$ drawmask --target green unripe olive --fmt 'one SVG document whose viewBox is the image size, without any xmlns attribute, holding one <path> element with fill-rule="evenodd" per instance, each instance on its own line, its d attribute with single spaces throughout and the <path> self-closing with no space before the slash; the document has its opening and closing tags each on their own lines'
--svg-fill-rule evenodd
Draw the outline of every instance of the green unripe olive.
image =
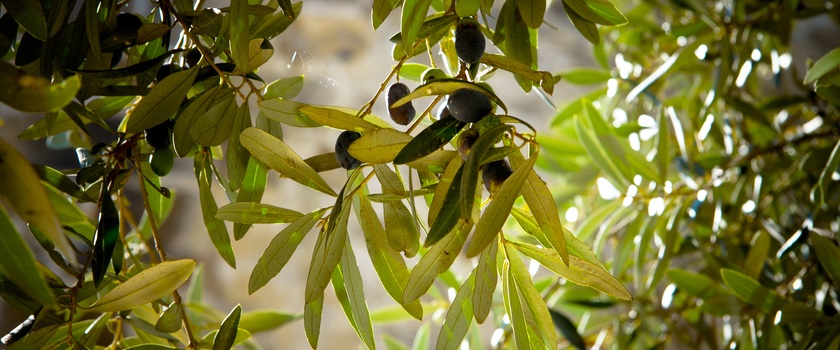
<svg viewBox="0 0 840 350">
<path fill-rule="evenodd" d="M 477 122 L 492 111 L 492 106 L 488 97 L 479 91 L 464 88 L 455 91 L 447 98 L 447 107 L 452 116 L 460 121 L 470 123 Z"/>
<path fill-rule="evenodd" d="M 471 149 L 473 145 L 478 138 L 479 134 L 478 130 L 474 129 L 469 129 L 464 131 L 463 131 L 459 137 L 457 144 L 458 151 L 462 159 L 466 160 Z"/>
<path fill-rule="evenodd" d="M 164 176 L 168 174 L 172 169 L 174 164 L 174 154 L 173 150 L 169 147 L 165 147 L 163 148 L 157 148 L 150 156 L 149 160 L 150 166 L 152 170 L 156 175 L 160 176 Z"/>
<path fill-rule="evenodd" d="M 361 133 L 350 131 L 343 131 L 336 140 L 335 149 L 336 159 L 341 167 L 348 170 L 353 169 L 361 165 L 361 162 L 352 156 L 348 151 L 349 147 L 353 142 L 361 137 Z"/>
<path fill-rule="evenodd" d="M 411 90 L 404 84 L 398 82 L 391 85 L 388 90 L 387 99 L 390 118 L 396 123 L 400 125 L 407 125 L 416 117 L 416 111 L 411 102 L 406 103 L 397 107 L 391 107 L 395 102 L 410 94 Z"/>
<path fill-rule="evenodd" d="M 145 130 L 145 137 L 146 141 L 151 147 L 156 148 L 164 148 L 168 147 L 171 143 L 171 138 L 173 123 L 170 119 L 162 123 Z"/>
<path fill-rule="evenodd" d="M 433 81 L 448 77 L 443 70 L 438 68 L 430 67 L 423 72 L 421 76 L 421 83 L 426 84 Z"/>
<path fill-rule="evenodd" d="M 471 18 L 463 18 L 458 23 L 455 32 L 455 47 L 456 53 L 460 60 L 469 64 L 473 64 L 478 62 L 484 53 L 485 49 L 485 38 L 479 27 L 478 22 Z"/>
<path fill-rule="evenodd" d="M 495 194 L 504 182 L 513 172 L 509 164 L 506 160 L 502 159 L 502 160 L 491 162 L 485 165 L 482 170 L 482 177 L 485 187 L 490 194 Z"/>
</svg>

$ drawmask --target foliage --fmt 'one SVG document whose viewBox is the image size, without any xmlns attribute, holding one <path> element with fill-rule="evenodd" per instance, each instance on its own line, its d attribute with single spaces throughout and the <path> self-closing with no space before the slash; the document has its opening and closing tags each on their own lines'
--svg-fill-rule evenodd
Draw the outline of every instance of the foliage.
<svg viewBox="0 0 840 350">
<path fill-rule="evenodd" d="M 719 349 L 723 345 L 759 348 L 830 346 L 837 342 L 837 229 L 838 103 L 840 55 L 836 49 L 813 64 L 792 92 L 773 86 L 787 71 L 788 43 L 793 20 L 818 14 L 834 3 L 779 2 L 639 1 L 626 5 L 624 15 L 607 0 L 562 0 L 571 23 L 592 44 L 599 66 L 555 74 L 539 70 L 536 52 L 547 1 L 427 0 L 373 0 L 373 28 L 400 12 L 401 31 L 392 37 L 395 66 L 361 109 L 309 105 L 294 100 L 304 83 L 301 76 L 263 82 L 258 70 L 274 53 L 269 40 L 281 34 L 303 12 L 302 3 L 234 0 L 228 8 L 197 8 L 190 0 L 160 1 L 152 13 L 121 14 L 125 1 L 85 1 L 74 18 L 70 1 L 3 2 L 1 51 L 15 63 L 0 63 L 0 100 L 15 109 L 44 115 L 18 136 L 77 148 L 80 168 L 60 170 L 32 164 L 7 143 L 0 140 L 0 194 L 57 266 L 54 272 L 35 259 L 7 212 L 1 211 L 0 297 L 33 317 L 28 328 L 15 333 L 12 348 L 133 347 L 155 344 L 160 348 L 256 348 L 250 336 L 301 318 L 308 342 L 317 347 L 326 288 L 330 285 L 361 342 L 371 349 L 376 345 L 374 310 L 368 310 L 355 251 L 347 236 L 351 215 L 361 224 L 368 255 L 385 290 L 399 306 L 398 318 L 426 319 L 439 308 L 447 309 L 435 347 L 457 349 L 465 338 L 473 349 L 486 347 L 474 323 L 492 322 L 497 331 L 492 347 L 537 348 L 608 343 L 623 347 L 654 347 L 676 342 Z M 201 302 L 202 278 L 194 260 L 168 260 L 158 229 L 170 212 L 175 192 L 160 185 L 176 158 L 192 158 L 207 236 L 227 265 L 237 268 L 230 238 L 245 239 L 251 224 L 289 224 L 274 237 L 251 274 L 248 292 L 259 290 L 281 271 L 309 232 L 318 229 L 306 283 L 303 315 L 235 308 L 226 315 Z M 489 84 L 499 69 L 513 74 L 523 91 L 551 95 L 558 81 L 599 86 L 559 109 L 547 137 L 510 112 Z M 305 213 L 261 203 L 270 170 L 310 188 L 313 194 L 335 197 L 335 205 Z M 287 128 L 330 128 L 361 133 L 333 152 L 304 159 L 281 135 Z M 419 86 L 403 97 L 387 101 L 392 110 L 434 97 L 417 117 L 401 115 L 400 120 L 414 120 L 403 130 L 370 113 L 391 79 L 419 81 Z M 465 63 L 460 30 L 479 30 L 502 54 L 482 54 L 477 62 Z M 458 116 L 466 106 L 443 98 L 457 94 L 491 102 L 491 112 L 474 122 Z M 143 215 L 135 220 L 124 188 L 133 178 L 141 189 Z M 457 276 L 449 267 L 458 258 L 478 258 L 469 276 Z M 347 167 L 347 182 L 337 189 L 319 173 Z M 96 203 L 100 215 L 93 221 L 79 209 L 81 203 Z M 535 279 L 523 256 L 552 273 Z M 559 212 L 578 212 L 577 224 L 563 227 Z M 421 71 L 443 67 L 449 77 L 432 79 Z M 115 135 L 107 142 L 93 137 L 92 127 Z M 429 344 L 427 325 L 419 329 L 416 344 Z M 219 203 L 211 190 L 217 183 L 228 197 Z M 430 113 L 437 106 L 451 108 L 453 116 Z M 534 170 L 537 166 L 551 175 L 548 185 Z M 459 139 L 467 134 L 478 135 L 462 148 Z M 382 193 L 370 193 L 370 181 L 377 181 Z M 443 62 L 434 62 L 434 49 L 442 51 Z M 191 279 L 186 297 L 177 289 Z M 452 301 L 446 297 L 448 287 L 458 290 Z M 431 68 L 417 61 L 428 53 Z M 387 336 L 386 345 L 405 347 Z M 440 302 L 420 302 L 424 295 Z M 115 115 L 120 127 L 107 123 Z M 76 282 L 68 286 L 58 274 Z"/>
</svg>

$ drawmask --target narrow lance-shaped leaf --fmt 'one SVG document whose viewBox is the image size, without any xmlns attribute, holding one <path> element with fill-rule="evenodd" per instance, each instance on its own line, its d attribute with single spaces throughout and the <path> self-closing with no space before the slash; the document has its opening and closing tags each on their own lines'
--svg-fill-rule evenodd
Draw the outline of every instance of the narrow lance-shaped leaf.
<svg viewBox="0 0 840 350">
<path fill-rule="evenodd" d="M 240 329 L 246 330 L 252 334 L 272 330 L 284 325 L 302 318 L 303 314 L 294 314 L 281 311 L 264 309 L 266 310 L 257 310 L 243 313 L 240 319 L 239 325 Z"/>
<path fill-rule="evenodd" d="M 125 130 L 128 133 L 134 133 L 139 132 L 157 125 L 170 118 L 178 109 L 185 97 L 197 75 L 199 70 L 195 67 L 189 69 L 171 74 L 158 83 L 133 109 L 128 116 L 128 120 Z"/>
<path fill-rule="evenodd" d="M 810 237 L 820 263 L 825 269 L 827 273 L 831 278 L 835 286 L 840 286 L 840 248 L 838 248 L 834 241 L 813 232 Z"/>
<path fill-rule="evenodd" d="M 332 274 L 332 283 L 337 297 L 345 314 L 359 337 L 368 349 L 375 349 L 375 343 L 370 315 L 365 299 L 361 276 L 361 272 L 359 271 L 351 245 L 348 243 L 344 245 L 344 251 L 339 264 Z"/>
<path fill-rule="evenodd" d="M 290 259 L 293 254 L 302 240 L 321 218 L 326 209 L 319 209 L 303 216 L 292 223 L 278 233 L 271 241 L 266 249 L 260 257 L 250 276 L 248 288 L 250 294 L 252 294 L 266 284 L 271 279 L 278 274 Z"/>
<path fill-rule="evenodd" d="M 5 62 L 0 62 L 0 100 L 15 109 L 27 112 L 46 112 L 62 108 L 71 102 L 81 87 L 81 81 L 77 75 L 70 76 L 59 82 L 51 83 L 46 78 L 30 75 L 12 65 Z"/>
<path fill-rule="evenodd" d="M 513 331 L 513 343 L 520 349 L 532 349 L 528 340 L 528 335 L 525 312 L 522 307 L 519 293 L 517 289 L 515 280 L 511 271 L 509 261 L 505 258 L 501 268 L 503 296 L 505 306 L 505 310 L 510 320 L 510 324 Z"/>
<path fill-rule="evenodd" d="M 443 79 L 438 79 L 418 87 L 408 95 L 393 103 L 391 107 L 398 107 L 415 99 L 422 97 L 436 95 L 438 96 L 449 95 L 459 89 L 471 89 L 483 93 L 500 107 L 507 113 L 507 109 L 503 102 L 492 92 L 480 85 L 455 79 L 447 78 Z"/>
<path fill-rule="evenodd" d="M 226 317 L 223 321 L 218 332 L 215 334 L 213 345 L 213 350 L 218 350 L 229 349 L 232 347 L 237 336 L 239 323 L 241 314 L 241 306 L 237 305 Z"/>
<path fill-rule="evenodd" d="M 455 232 L 445 237 L 432 246 L 420 259 L 411 272 L 402 301 L 406 303 L 416 300 L 428 291 L 438 274 L 442 273 L 448 269 L 454 261 L 456 257 L 463 247 L 472 225 L 461 221 L 456 226 Z"/>
<path fill-rule="evenodd" d="M 259 129 L 251 127 L 245 130 L 240 135 L 240 141 L 244 147 L 248 149 L 252 155 L 271 168 L 288 177 L 302 184 L 333 196 L 336 195 L 329 185 L 289 147 L 282 141 Z"/>
<path fill-rule="evenodd" d="M 461 217 L 469 221 L 475 201 L 475 196 L 477 183 L 477 179 L 480 169 L 481 161 L 487 154 L 492 147 L 504 133 L 512 127 L 510 125 L 502 124 L 485 131 L 478 138 L 473 145 L 464 164 L 463 174 L 460 180 L 460 193 Z"/>
<path fill-rule="evenodd" d="M 404 147 L 412 140 L 411 136 L 403 132 L 394 129 L 386 128 L 382 128 L 365 133 L 358 139 L 351 144 L 348 151 L 352 156 L 364 163 L 380 164 L 392 162 Z"/>
<path fill-rule="evenodd" d="M 304 308 L 304 327 L 307 339 L 310 345 L 313 349 L 317 349 L 318 340 L 320 333 L 321 322 L 323 307 L 323 292 L 319 297 L 312 301 L 306 302 Z"/>
<path fill-rule="evenodd" d="M 499 244 L 490 244 L 481 254 L 477 265 L 475 269 L 475 290 L 472 299 L 472 304 L 474 311 L 474 316 L 477 323 L 482 324 L 486 319 L 492 307 L 493 295 L 497 286 L 498 276 L 496 266 L 495 267 Z"/>
<path fill-rule="evenodd" d="M 0 245 L 0 274 L 4 276 L 10 280 L 28 296 L 35 301 L 44 305 L 50 305 L 55 302 L 53 294 L 41 274 L 37 272 L 37 264 L 31 251 L 19 234 L 3 206 L 0 206 L 0 239 L 4 243 Z"/>
<path fill-rule="evenodd" d="M 55 211 L 50 203 L 46 192 L 37 175 L 33 170 L 28 160 L 4 140 L 0 139 L 0 179 L 0 196 L 22 219 L 47 237 L 55 246 L 58 252 L 68 259 L 73 259 L 75 255 L 61 227 Z"/>
<path fill-rule="evenodd" d="M 374 29 L 377 29 L 391 13 L 398 3 L 396 0 L 374 0 L 372 7 L 372 24 Z"/>
<path fill-rule="evenodd" d="M 431 225 L 423 246 L 430 247 L 448 235 L 457 225 L 461 216 L 461 208 L 459 199 L 461 182 L 464 166 L 460 166 L 447 190 L 439 211 Z"/>
<path fill-rule="evenodd" d="M 229 139 L 233 128 L 237 113 L 237 106 L 233 91 L 226 89 L 217 94 L 209 108 L 197 119 L 193 120 L 190 127 L 190 135 L 193 141 L 200 145 L 209 146 L 217 146 Z"/>
<path fill-rule="evenodd" d="M 323 297 L 324 290 L 329 282 L 332 272 L 338 264 L 343 254 L 343 247 L 346 243 L 347 235 L 347 224 L 350 212 L 350 207 L 351 201 L 340 202 L 343 195 L 343 191 L 338 200 L 337 205 L 333 207 L 331 217 L 336 216 L 334 225 L 326 225 L 321 231 L 316 242 L 309 269 L 305 291 L 305 299 L 307 303 L 312 302 Z"/>
<path fill-rule="evenodd" d="M 567 244 L 565 237 L 565 232 L 559 217 L 559 212 L 553 197 L 548 187 L 536 173 L 532 168 L 527 176 L 527 180 L 522 187 L 522 194 L 531 212 L 539 225 L 539 227 L 546 239 L 562 259 L 565 264 L 569 263 Z M 523 156 L 518 152 L 512 152 L 509 157 L 513 166 L 519 168 L 525 161 Z M 538 154 L 534 154 L 530 157 L 536 158 Z"/>
<path fill-rule="evenodd" d="M 401 32 L 404 51 L 406 55 L 411 55 L 414 42 L 417 38 L 421 27 L 422 26 L 432 2 L 432 0 L 405 0 L 403 6 L 401 24 Z"/>
<path fill-rule="evenodd" d="M 176 332 L 182 328 L 182 307 L 180 302 L 172 302 L 160 316 L 155 324 L 155 330 L 166 333 L 172 333 Z"/>
<path fill-rule="evenodd" d="M 303 214 L 293 210 L 282 208 L 267 204 L 250 202 L 235 202 L 220 207 L 216 213 L 216 218 L 228 221 L 240 223 L 289 223 L 301 218 Z"/>
<path fill-rule="evenodd" d="M 721 276 L 724 282 L 729 288 L 734 295 L 743 301 L 756 307 L 763 312 L 767 314 L 771 314 L 779 310 L 784 304 L 784 300 L 780 297 L 772 290 L 763 286 L 757 281 L 737 271 L 730 269 L 721 269 Z"/>
<path fill-rule="evenodd" d="M 578 15 L 587 20 L 598 24 L 609 25 L 619 25 L 627 23 L 626 17 L 608 0 L 563 0 L 563 3 L 572 9 Z"/>
<path fill-rule="evenodd" d="M 332 108 L 326 107 L 320 107 L 308 105 L 304 105 L 299 108 L 300 113 L 321 125 L 329 126 L 337 129 L 354 131 L 359 132 L 366 132 L 379 128 L 378 126 L 368 121 L 351 114 Z"/>
<path fill-rule="evenodd" d="M 534 154 L 520 166 L 516 168 L 509 178 L 505 180 L 494 197 L 486 208 L 484 213 L 476 226 L 475 232 L 466 253 L 469 258 L 478 255 L 489 244 L 496 238 L 508 217 L 515 200 L 520 194 L 522 188 L 532 170 L 538 154 Z"/>
<path fill-rule="evenodd" d="M 824 204 L 825 192 L 828 187 L 829 187 L 832 176 L 838 169 L 838 165 L 840 165 L 840 141 L 838 141 L 832 151 L 827 162 L 820 175 L 819 180 L 813 188 L 811 189 L 810 196 L 811 201 L 816 204 Z M 840 50 L 835 50 L 839 52 Z"/>
<path fill-rule="evenodd" d="M 383 228 L 367 196 L 361 195 L 358 199 L 354 199 L 360 224 L 365 237 L 368 253 L 375 269 L 387 293 L 398 302 L 415 318 L 422 319 L 423 310 L 418 300 L 403 304 L 404 291 L 409 277 L 409 273 L 405 262 L 398 251 L 390 248 L 388 234 Z"/>
<path fill-rule="evenodd" d="M 3 0 L 2 4 L 12 16 L 26 31 L 39 40 L 44 41 L 48 39 L 47 27 L 45 15 L 42 7 L 40 1 L 10 0 Z"/>
<path fill-rule="evenodd" d="M 234 253 L 230 242 L 230 238 L 225 225 L 221 219 L 216 218 L 217 206 L 211 190 L 213 174 L 211 168 L 210 160 L 206 152 L 198 152 L 195 156 L 195 173 L 199 188 L 199 198 L 202 211 L 202 215 L 209 237 L 219 253 L 222 257 L 230 266 L 235 268 L 236 265 Z"/>
<path fill-rule="evenodd" d="M 394 164 L 404 164 L 428 155 L 446 145 L 466 124 L 449 115 L 432 124 L 422 131 L 403 147 L 393 160 Z"/>
<path fill-rule="evenodd" d="M 515 249 L 507 249 L 514 247 L 509 244 L 505 246 L 507 259 L 510 261 L 510 269 L 519 292 L 536 324 L 531 327 L 540 337 L 545 348 L 552 348 L 556 346 L 557 342 L 552 320 L 545 302 L 541 295 L 537 290 L 532 281 L 528 269 L 517 254 Z"/>
<path fill-rule="evenodd" d="M 238 202 L 260 202 L 267 182 L 267 172 L 264 166 L 257 161 L 254 157 L 248 157 L 247 165 L 236 200 Z M 250 224 L 244 224 L 234 223 L 234 237 L 237 241 L 242 238 L 250 227 Z"/>
<path fill-rule="evenodd" d="M 112 260 L 113 252 L 119 238 L 119 215 L 113 202 L 107 185 L 103 183 L 100 199 L 100 211 L 99 220 L 94 240 L 93 255 L 91 262 L 91 267 L 94 283 L 97 287 L 104 277 L 108 267 Z"/>
<path fill-rule="evenodd" d="M 454 350 L 459 348 L 471 324 L 473 316 L 473 310 L 472 299 L 475 286 L 476 274 L 476 270 L 473 271 L 459 289 L 446 314 L 437 339 L 435 348 L 439 349 Z"/>
<path fill-rule="evenodd" d="M 840 47 L 829 52 L 814 63 L 808 71 L 804 79 L 803 84 L 811 84 L 821 77 L 830 72 L 837 69 L 838 65 L 840 65 Z"/>
<path fill-rule="evenodd" d="M 231 53 L 239 71 L 243 73 L 250 72 L 249 61 L 249 53 L 250 31 L 248 7 L 248 0 L 233 0 L 230 4 L 229 23 L 230 43 Z"/>
<path fill-rule="evenodd" d="M 113 312 L 125 310 L 151 302 L 172 292 L 187 280 L 195 268 L 196 261 L 189 259 L 166 261 L 144 270 L 133 276 L 107 293 L 88 308 L 92 312 Z"/>
<path fill-rule="evenodd" d="M 600 35 L 596 23 L 583 17 L 576 12 L 564 1 L 563 4 L 564 10 L 572 23 L 575 27 L 587 40 L 596 45 L 600 45 Z"/>
<path fill-rule="evenodd" d="M 542 24 L 544 15 L 546 8 L 546 1 L 540 0 L 521 0 L 517 2 L 517 6 L 524 22 L 530 28 L 539 28 Z"/>
</svg>

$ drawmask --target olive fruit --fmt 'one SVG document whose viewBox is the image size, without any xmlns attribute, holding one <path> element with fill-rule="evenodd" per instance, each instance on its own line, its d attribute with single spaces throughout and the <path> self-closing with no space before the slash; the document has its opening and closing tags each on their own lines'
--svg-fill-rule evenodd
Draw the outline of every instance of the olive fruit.
<svg viewBox="0 0 840 350">
<path fill-rule="evenodd" d="M 478 62 L 484 53 L 486 45 L 484 36 L 479 27 L 478 22 L 470 18 L 460 19 L 455 31 L 455 47 L 456 53 L 460 60 L 468 64 L 473 64 Z"/>
<path fill-rule="evenodd" d="M 171 131 L 173 124 L 171 120 L 168 120 L 157 125 L 145 130 L 145 135 L 146 141 L 151 147 L 156 148 L 164 148 L 169 146 L 171 142 Z"/>
<path fill-rule="evenodd" d="M 509 164 L 506 160 L 502 159 L 502 160 L 491 162 L 485 165 L 482 170 L 482 177 L 484 185 L 488 192 L 495 194 L 504 182 L 513 172 Z"/>
<path fill-rule="evenodd" d="M 131 13 L 119 13 L 116 17 L 116 26 L 118 32 L 131 32 L 136 33 L 143 24 L 142 20 L 136 15 Z"/>
<path fill-rule="evenodd" d="M 442 104 L 444 105 L 438 109 L 437 118 L 439 120 L 448 117 L 452 116 L 446 104 Z"/>
<path fill-rule="evenodd" d="M 398 82 L 391 85 L 388 90 L 387 99 L 390 118 L 396 123 L 402 125 L 407 125 L 416 117 L 416 111 L 411 102 L 409 102 L 397 107 L 391 107 L 395 102 L 410 94 L 411 90 L 404 84 Z"/>
<path fill-rule="evenodd" d="M 462 132 L 458 139 L 457 144 L 458 151 L 462 159 L 466 160 L 471 149 L 473 145 L 478 138 L 479 134 L 478 130 L 474 129 L 469 129 Z"/>
<path fill-rule="evenodd" d="M 202 55 L 198 48 L 193 48 L 188 51 L 187 52 L 184 57 L 185 61 L 187 67 L 193 67 L 197 65 L 200 61 L 202 57 Z"/>
<path fill-rule="evenodd" d="M 452 116 L 463 122 L 477 122 L 492 111 L 492 106 L 488 97 L 479 91 L 464 88 L 454 91 L 448 98 L 447 103 L 447 107 Z"/>
<path fill-rule="evenodd" d="M 174 164 L 174 154 L 173 150 L 169 147 L 165 147 L 163 148 L 158 148 L 150 155 L 149 160 L 150 166 L 152 170 L 156 175 L 160 176 L 164 176 L 168 174 L 172 169 Z"/>
<path fill-rule="evenodd" d="M 350 131 L 343 131 L 336 140 L 335 149 L 336 159 L 341 167 L 348 170 L 353 169 L 361 165 L 361 162 L 352 156 L 348 151 L 349 147 L 353 142 L 361 137 L 361 133 Z"/>
<path fill-rule="evenodd" d="M 421 76 L 421 80 L 422 84 L 426 84 L 433 81 L 448 77 L 443 70 L 438 68 L 430 67 L 423 72 Z"/>
</svg>

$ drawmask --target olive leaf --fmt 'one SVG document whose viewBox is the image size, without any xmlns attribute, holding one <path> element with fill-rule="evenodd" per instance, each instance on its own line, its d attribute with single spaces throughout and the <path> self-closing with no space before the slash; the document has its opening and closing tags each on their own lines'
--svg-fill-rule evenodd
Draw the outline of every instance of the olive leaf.
<svg viewBox="0 0 840 350">
<path fill-rule="evenodd" d="M 146 269 L 131 277 L 111 290 L 93 303 L 88 310 L 92 312 L 112 312 L 125 310 L 151 302 L 172 292 L 187 280 L 195 268 L 196 262 L 191 259 L 181 259 L 162 262 Z"/>
</svg>

